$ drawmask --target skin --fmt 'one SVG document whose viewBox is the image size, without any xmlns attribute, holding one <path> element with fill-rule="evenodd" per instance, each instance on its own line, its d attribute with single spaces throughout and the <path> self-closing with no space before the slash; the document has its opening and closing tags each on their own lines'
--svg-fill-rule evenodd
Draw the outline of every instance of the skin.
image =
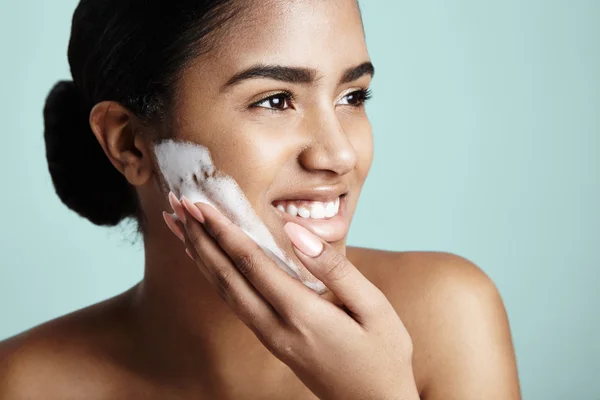
<svg viewBox="0 0 600 400">
<path fill-rule="evenodd" d="M 185 247 L 164 223 L 161 211 L 171 211 L 152 158 L 150 133 L 129 111 L 112 101 L 97 104 L 90 117 L 92 129 L 111 162 L 136 187 L 147 221 L 144 239 L 146 260 L 144 281 L 121 295 L 29 330 L 0 344 L 0 397 L 11 399 L 59 399 L 72 398 L 117 399 L 141 398 L 298 399 L 331 398 L 520 399 L 516 364 L 506 312 L 494 284 L 476 265 L 456 255 L 431 252 L 390 252 L 345 246 L 345 239 L 325 244 L 320 257 L 305 257 L 292 244 L 272 203 L 299 188 L 345 185 L 348 189 L 348 212 L 352 215 L 372 161 L 371 127 L 364 109 L 347 104 L 348 94 L 370 85 L 370 74 L 339 86 L 344 72 L 369 60 L 358 9 L 354 0 L 263 3 L 259 2 L 234 29 L 221 34 L 219 51 L 202 56 L 183 74 L 171 129 L 175 137 L 208 146 L 217 167 L 236 180 L 259 215 L 288 253 L 331 289 L 320 297 L 261 257 L 252 243 L 215 211 L 196 204 L 205 220 L 203 225 L 185 209 L 186 223 L 178 225 L 186 237 Z M 244 80 L 222 92 L 221 88 L 231 77 L 258 62 L 314 69 L 319 80 L 311 83 L 293 83 L 261 78 Z M 281 90 L 295 94 L 291 108 L 279 111 L 249 105 Z M 254 254 L 241 271 L 234 265 L 240 254 Z M 186 247 L 196 260 L 192 262 L 185 253 Z"/>
</svg>

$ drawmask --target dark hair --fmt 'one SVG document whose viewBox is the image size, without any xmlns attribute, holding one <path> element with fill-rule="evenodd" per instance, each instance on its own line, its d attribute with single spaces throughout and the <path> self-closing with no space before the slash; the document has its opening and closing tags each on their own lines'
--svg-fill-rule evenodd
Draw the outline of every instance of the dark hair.
<svg viewBox="0 0 600 400">
<path fill-rule="evenodd" d="M 177 1 L 151 0 L 81 0 L 73 15 L 68 57 L 73 81 L 59 81 L 47 97 L 44 110 L 46 153 L 49 169 L 57 194 L 68 207 L 95 224 L 112 226 L 129 217 L 142 218 L 135 190 L 112 165 L 94 136 L 89 124 L 89 114 L 95 104 L 108 100 L 118 102 L 144 122 L 164 121 L 177 91 L 177 83 L 182 71 L 195 58 L 211 50 L 216 41 L 213 35 L 240 10 L 233 6 L 234 0 L 181 0 Z"/>
</svg>

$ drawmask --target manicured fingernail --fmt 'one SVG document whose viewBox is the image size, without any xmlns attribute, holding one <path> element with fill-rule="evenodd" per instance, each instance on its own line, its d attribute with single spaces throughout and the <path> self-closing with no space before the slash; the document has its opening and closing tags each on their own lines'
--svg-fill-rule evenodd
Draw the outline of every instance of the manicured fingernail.
<svg viewBox="0 0 600 400">
<path fill-rule="evenodd" d="M 188 199 L 184 196 L 182 198 L 182 203 L 185 208 L 191 215 L 201 223 L 204 223 L 205 220 L 200 210 Z"/>
<path fill-rule="evenodd" d="M 184 210 L 181 204 L 173 192 L 169 192 L 169 202 L 173 210 L 177 216 L 184 224 L 186 223 L 186 219 Z"/>
<path fill-rule="evenodd" d="M 185 251 L 186 253 L 193 262 L 194 260 L 194 258 L 189 250 L 189 249 L 186 248 Z"/>
<path fill-rule="evenodd" d="M 177 224 L 174 217 L 170 214 L 166 213 L 168 212 L 163 211 L 163 217 L 167 226 L 168 226 L 172 233 L 183 242 L 185 242 L 185 238 L 184 234 L 180 228 Z"/>
<path fill-rule="evenodd" d="M 289 222 L 285 224 L 284 229 L 287 234 L 290 238 L 292 242 L 301 252 L 310 257 L 317 257 L 323 251 L 323 245 L 319 238 L 305 228 L 295 223 Z"/>
</svg>

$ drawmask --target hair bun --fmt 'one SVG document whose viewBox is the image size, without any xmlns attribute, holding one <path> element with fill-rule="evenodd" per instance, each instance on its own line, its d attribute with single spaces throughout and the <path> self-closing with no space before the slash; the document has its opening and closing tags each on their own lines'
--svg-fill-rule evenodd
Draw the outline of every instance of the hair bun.
<svg viewBox="0 0 600 400">
<path fill-rule="evenodd" d="M 44 136 L 49 170 L 56 192 L 66 206 L 97 225 L 114 226 L 122 220 L 135 214 L 136 204 L 134 191 L 120 172 L 111 164 L 94 135 L 89 124 L 89 115 L 92 107 L 73 81 L 60 81 L 53 88 L 47 97 L 44 109 Z"/>
</svg>

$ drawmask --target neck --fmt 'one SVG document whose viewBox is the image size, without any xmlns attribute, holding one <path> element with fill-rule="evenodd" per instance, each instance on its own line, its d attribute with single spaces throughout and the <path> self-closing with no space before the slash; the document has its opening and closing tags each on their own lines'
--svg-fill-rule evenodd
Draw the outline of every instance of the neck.
<svg viewBox="0 0 600 400">
<path fill-rule="evenodd" d="M 217 293 L 215 288 L 198 269 L 197 265 L 186 256 L 183 244 L 164 228 L 151 230 L 160 234 L 145 237 L 145 275 L 134 296 L 134 312 L 138 332 L 135 338 L 140 338 L 142 345 L 152 357 L 151 364 L 160 366 L 170 375 L 175 373 L 180 377 L 201 371 L 212 387 L 234 381 L 238 382 L 249 376 L 258 385 L 264 379 L 272 382 L 288 374 L 289 369 L 271 354 Z"/>
</svg>

